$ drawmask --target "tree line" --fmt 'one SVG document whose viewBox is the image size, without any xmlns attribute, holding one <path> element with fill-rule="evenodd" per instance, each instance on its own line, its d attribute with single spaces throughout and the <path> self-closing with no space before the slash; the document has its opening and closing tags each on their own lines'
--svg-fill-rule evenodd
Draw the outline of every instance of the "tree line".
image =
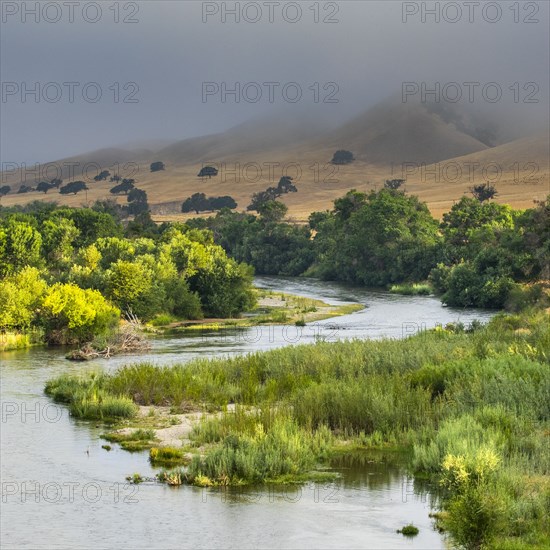
<svg viewBox="0 0 550 550">
<path fill-rule="evenodd" d="M 97 203 L 91 208 L 67 208 L 37 201 L 24 207 L 0 208 L 0 329 L 20 332 L 30 328 L 42 328 L 51 343 L 72 343 L 88 341 L 93 337 L 113 330 L 122 314 L 130 312 L 146 322 L 161 314 L 180 319 L 196 319 L 205 316 L 226 317 L 237 316 L 253 306 L 252 268 L 228 257 L 222 247 L 214 243 L 211 231 L 196 230 L 182 224 L 154 224 L 147 213 L 124 226 L 117 215 L 117 207 L 111 203 Z"/>
<path fill-rule="evenodd" d="M 368 286 L 385 287 L 405 283 L 428 282 L 444 303 L 452 306 L 500 308 L 518 299 L 536 299 L 536 287 L 531 288 L 528 295 L 520 293 L 532 282 L 550 279 L 550 199 L 536 203 L 531 209 L 519 210 L 487 200 L 487 186 L 472 190 L 473 197 L 463 196 L 440 221 L 433 218 L 426 204 L 400 190 L 403 180 L 389 180 L 382 190 L 363 193 L 353 190 L 335 201 L 332 210 L 311 213 L 308 226 L 283 222 L 287 206 L 277 201 L 266 201 L 257 216 L 223 210 L 214 217 L 187 221 L 190 226 L 211 229 L 216 241 L 235 259 L 251 264 L 259 275 L 310 275 L 326 279 Z"/>
</svg>

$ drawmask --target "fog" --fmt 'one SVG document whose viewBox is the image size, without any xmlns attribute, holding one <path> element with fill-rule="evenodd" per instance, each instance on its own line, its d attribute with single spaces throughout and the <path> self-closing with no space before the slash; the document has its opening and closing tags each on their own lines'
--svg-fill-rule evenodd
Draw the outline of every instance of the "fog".
<svg viewBox="0 0 550 550">
<path fill-rule="evenodd" d="M 401 99 L 403 83 L 409 83 L 410 100 L 420 100 L 424 82 L 428 92 L 439 82 L 440 92 L 454 98 L 458 82 L 465 108 L 490 112 L 524 135 L 548 127 L 549 9 L 548 2 L 421 2 L 377 1 L 225 2 L 165 1 L 115 2 L 109 0 L 93 3 L 41 2 L 33 15 L 37 2 L 2 2 L 0 78 L 2 82 L 0 153 L 2 162 L 31 163 L 58 159 L 84 152 L 116 145 L 157 147 L 173 140 L 219 132 L 252 118 L 271 113 L 312 114 L 333 124 L 340 123 L 391 95 Z M 239 102 L 229 91 L 240 85 Z M 239 22 L 231 11 L 235 6 L 239 12 Z M 495 100 L 499 87 L 503 97 Z"/>
</svg>

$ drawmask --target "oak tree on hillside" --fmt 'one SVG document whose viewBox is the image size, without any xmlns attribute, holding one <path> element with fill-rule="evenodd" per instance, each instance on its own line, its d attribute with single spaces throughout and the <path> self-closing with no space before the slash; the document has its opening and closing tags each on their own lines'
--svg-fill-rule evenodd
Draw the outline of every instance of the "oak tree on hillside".
<svg viewBox="0 0 550 550">
<path fill-rule="evenodd" d="M 196 193 L 185 200 L 182 205 L 182 212 L 187 213 L 193 211 L 198 214 L 202 211 L 218 211 L 225 208 L 233 209 L 237 207 L 236 201 L 230 196 L 208 197 L 203 193 Z"/>
<path fill-rule="evenodd" d="M 46 193 L 54 187 L 52 184 L 46 181 L 41 181 L 37 186 L 36 190 L 40 192 Z"/>
<path fill-rule="evenodd" d="M 197 215 L 202 211 L 208 210 L 208 199 L 204 193 L 195 193 L 190 197 L 185 200 L 182 205 L 182 212 L 186 213 L 194 211 Z"/>
<path fill-rule="evenodd" d="M 106 170 L 104 170 L 94 177 L 94 181 L 98 182 L 101 181 L 108 180 L 106 179 L 110 176 L 110 172 Z"/>
<path fill-rule="evenodd" d="M 131 190 L 135 188 L 134 184 L 136 180 L 132 179 L 124 179 L 121 183 L 115 186 L 110 189 L 110 193 L 116 195 L 123 194 L 127 195 Z"/>
<path fill-rule="evenodd" d="M 404 179 L 393 179 L 389 180 L 386 180 L 383 186 L 387 189 L 393 190 L 397 190 L 404 184 L 406 180 Z"/>
<path fill-rule="evenodd" d="M 203 177 L 208 177 L 209 179 L 218 175 L 218 171 L 219 170 L 214 167 L 210 166 L 204 166 L 200 171 L 198 175 L 198 177 L 205 178 Z"/>
<path fill-rule="evenodd" d="M 492 199 L 497 195 L 497 191 L 494 186 L 487 182 L 479 185 L 474 185 L 470 190 L 472 194 L 479 202 L 483 202 Z"/>
<path fill-rule="evenodd" d="M 147 194 L 145 191 L 137 188 L 133 188 L 129 193 L 127 197 L 128 207 L 128 211 L 130 215 L 136 216 L 143 213 L 148 211 L 149 209 Z"/>
<path fill-rule="evenodd" d="M 339 150 L 335 152 L 331 161 L 331 164 L 338 165 L 344 165 L 352 163 L 355 159 L 353 153 L 349 151 L 345 150 Z"/>
<path fill-rule="evenodd" d="M 292 182 L 293 178 L 289 176 L 283 176 L 279 181 L 277 187 L 270 187 L 263 191 L 252 194 L 251 203 L 247 208 L 248 211 L 255 211 L 259 212 L 263 205 L 268 202 L 272 202 L 284 194 L 293 192 L 297 192 L 297 187 Z"/>
<path fill-rule="evenodd" d="M 74 181 L 68 183 L 60 188 L 59 191 L 60 194 L 73 194 L 75 195 L 80 192 L 89 189 L 84 181 Z"/>
</svg>

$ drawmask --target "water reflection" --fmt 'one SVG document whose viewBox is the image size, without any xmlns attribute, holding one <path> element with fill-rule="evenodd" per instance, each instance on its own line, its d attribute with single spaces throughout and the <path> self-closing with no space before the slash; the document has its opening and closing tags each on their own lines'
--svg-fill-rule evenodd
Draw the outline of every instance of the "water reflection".
<svg viewBox="0 0 550 550">
<path fill-rule="evenodd" d="M 66 350 L 41 348 L 0 353 L 2 414 L 1 441 L 2 513 L 0 517 L 0 533 L 3 547 L 58 548 L 212 548 L 444 548 L 444 543 L 428 516 L 434 503 L 434 488 L 408 475 L 405 457 L 397 453 L 346 455 L 330 465 L 341 476 L 333 483 L 262 487 L 223 491 L 181 487 L 176 489 L 153 483 L 132 487 L 125 484 L 125 476 L 137 472 L 147 477 L 155 476 L 146 453 L 129 454 L 115 446 L 111 452 L 101 449 L 103 425 L 76 421 L 68 416 L 66 408 L 53 405 L 42 391 L 47 380 L 62 373 L 112 369 L 143 359 L 159 364 L 183 363 L 195 357 L 223 356 L 268 349 L 296 343 L 314 343 L 317 337 L 333 341 L 344 338 L 403 337 L 405 325 L 417 327 L 460 321 L 467 323 L 476 318 L 486 322 L 493 312 L 446 309 L 433 297 L 404 297 L 309 280 L 258 278 L 258 286 L 299 294 L 333 303 L 361 302 L 366 308 L 358 313 L 320 322 L 299 333 L 296 327 L 281 326 L 222 332 L 204 332 L 154 339 L 152 350 L 138 356 L 117 357 L 76 364 L 65 360 Z M 421 529 L 418 538 L 406 539 L 394 531 L 411 521 Z M 62 488 L 60 500 L 53 499 L 48 489 Z M 73 484 L 73 497 L 66 491 Z"/>
</svg>

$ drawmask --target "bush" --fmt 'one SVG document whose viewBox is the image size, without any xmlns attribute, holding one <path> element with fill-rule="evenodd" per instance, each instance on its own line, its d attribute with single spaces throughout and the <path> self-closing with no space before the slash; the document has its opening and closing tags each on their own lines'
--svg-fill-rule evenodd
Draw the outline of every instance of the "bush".
<svg viewBox="0 0 550 550">
<path fill-rule="evenodd" d="M 331 163 L 337 165 L 343 165 L 352 163 L 355 159 L 353 155 L 350 151 L 344 150 L 339 150 L 334 153 Z"/>
<path fill-rule="evenodd" d="M 203 315 L 200 297 L 198 293 L 190 291 L 189 284 L 182 278 L 175 278 L 166 283 L 167 306 L 169 310 L 179 317 L 187 319 L 202 319 Z"/>
<path fill-rule="evenodd" d="M 59 344 L 66 344 L 81 343 L 90 341 L 96 336 L 106 335 L 112 332 L 117 325 L 120 317 L 120 311 L 105 300 L 99 292 L 94 290 L 84 290 L 73 284 L 65 284 L 57 283 L 48 290 L 44 299 L 41 317 L 46 333 L 46 338 L 50 343 Z"/>
<path fill-rule="evenodd" d="M 184 452 L 182 448 L 166 447 L 154 447 L 150 449 L 149 459 L 152 465 L 176 465 L 181 464 L 186 461 Z"/>
</svg>

